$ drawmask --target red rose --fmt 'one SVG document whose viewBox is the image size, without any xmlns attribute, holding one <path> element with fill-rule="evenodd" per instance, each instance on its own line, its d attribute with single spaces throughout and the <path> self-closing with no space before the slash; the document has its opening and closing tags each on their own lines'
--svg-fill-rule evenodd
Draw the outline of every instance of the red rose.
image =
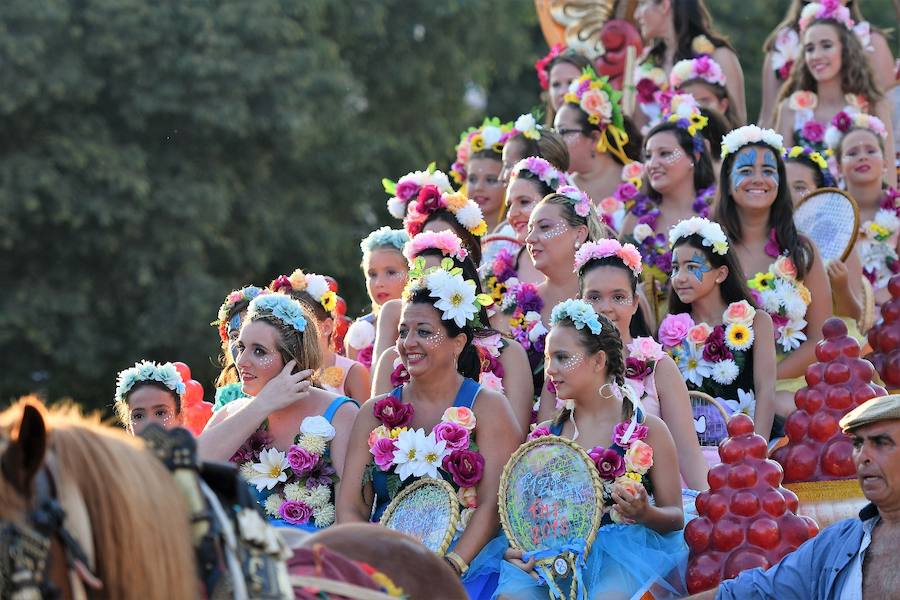
<svg viewBox="0 0 900 600">
<path fill-rule="evenodd" d="M 479 453 L 468 450 L 456 450 L 443 459 L 442 467 L 450 473 L 455 484 L 461 488 L 470 487 L 474 487 L 482 478 L 484 466 L 484 459 Z"/>
<path fill-rule="evenodd" d="M 376 402 L 374 409 L 374 415 L 378 419 L 389 429 L 408 426 L 411 422 L 414 414 L 414 409 L 412 405 L 407 403 L 403 403 L 393 396 L 388 396 Z"/>
<path fill-rule="evenodd" d="M 733 359 L 733 355 L 727 347 L 725 343 L 725 335 L 723 327 L 720 325 L 715 327 L 708 337 L 704 345 L 703 352 L 703 359 L 710 362 L 719 362 L 726 359 Z"/>
<path fill-rule="evenodd" d="M 637 82 L 636 89 L 639 102 L 644 103 L 652 103 L 654 99 L 653 95 L 659 88 L 650 78 L 642 78 Z"/>
<path fill-rule="evenodd" d="M 420 214 L 427 215 L 445 206 L 442 200 L 442 194 L 438 187 L 434 185 L 425 185 L 419 192 L 416 203 L 416 209 Z"/>
</svg>

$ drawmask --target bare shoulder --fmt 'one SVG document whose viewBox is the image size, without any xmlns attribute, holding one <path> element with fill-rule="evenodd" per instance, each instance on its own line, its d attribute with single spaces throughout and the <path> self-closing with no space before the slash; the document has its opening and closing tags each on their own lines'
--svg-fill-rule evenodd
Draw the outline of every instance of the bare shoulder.
<svg viewBox="0 0 900 600">
<path fill-rule="evenodd" d="M 736 53 L 726 46 L 719 46 L 713 52 L 713 58 L 720 66 L 724 67 L 740 68 L 740 62 Z"/>
</svg>

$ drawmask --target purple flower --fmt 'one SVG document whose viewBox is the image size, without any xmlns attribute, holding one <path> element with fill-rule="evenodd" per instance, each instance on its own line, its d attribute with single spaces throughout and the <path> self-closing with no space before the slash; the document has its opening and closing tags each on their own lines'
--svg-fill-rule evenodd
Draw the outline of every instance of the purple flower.
<svg viewBox="0 0 900 600">
<path fill-rule="evenodd" d="M 617 187 L 614 196 L 623 202 L 636 197 L 639 192 L 638 188 L 633 184 L 629 182 L 624 182 Z"/>
<path fill-rule="evenodd" d="M 286 457 L 295 475 L 304 475 L 313 469 L 318 462 L 320 457 L 297 445 L 293 445 L 288 449 Z"/>
<path fill-rule="evenodd" d="M 443 468 L 450 473 L 456 486 L 463 487 L 474 487 L 482 478 L 485 461 L 480 453 L 468 450 L 458 450 L 445 457 L 442 464 Z"/>
<path fill-rule="evenodd" d="M 820 143 L 824 138 L 825 129 L 823 125 L 817 121 L 812 119 L 805 122 L 801 131 L 801 135 L 807 140 L 812 143 Z"/>
<path fill-rule="evenodd" d="M 409 425 L 412 420 L 414 412 L 413 406 L 407 403 L 405 404 L 393 396 L 390 395 L 376 402 L 374 409 L 374 416 L 385 425 L 388 429 L 392 429 L 396 427 L 403 427 Z"/>
<path fill-rule="evenodd" d="M 396 188 L 396 197 L 404 201 L 408 201 L 418 194 L 420 187 L 418 184 L 413 181 L 405 181 L 398 184 Z"/>
<path fill-rule="evenodd" d="M 500 283 L 504 282 L 516 274 L 515 268 L 516 258 L 510 251 L 504 248 L 498 253 L 493 262 L 492 267 L 494 275 Z"/>
<path fill-rule="evenodd" d="M 544 426 L 545 427 L 538 427 L 534 430 L 528 434 L 528 440 L 532 440 L 541 437 L 551 435 L 551 431 L 548 427 Z"/>
<path fill-rule="evenodd" d="M 844 111 L 839 111 L 833 118 L 831 124 L 835 126 L 839 130 L 842 132 L 846 132 L 850 128 L 852 124 L 852 120 L 848 114 Z"/>
<path fill-rule="evenodd" d="M 648 429 L 645 425 L 637 424 L 632 436 L 629 438 L 628 443 L 623 443 L 623 437 L 630 425 L 630 421 L 624 421 L 615 426 L 613 436 L 613 441 L 621 447 L 626 448 L 635 440 L 645 440 L 648 434 Z"/>
<path fill-rule="evenodd" d="M 273 442 L 273 438 L 268 431 L 264 429 L 260 429 L 253 433 L 245 442 L 241 447 L 237 449 L 230 459 L 231 463 L 241 464 L 252 461 L 254 462 L 258 460 L 261 451 L 271 446 Z"/>
<path fill-rule="evenodd" d="M 313 469 L 308 474 L 305 484 L 307 488 L 314 488 L 320 485 L 330 486 L 333 482 L 337 471 L 326 461 L 319 461 Z"/>
<path fill-rule="evenodd" d="M 443 421 L 434 427 L 435 441 L 446 440 L 446 448 L 452 451 L 466 450 L 469 445 L 469 431 L 465 428 L 456 423 Z"/>
<path fill-rule="evenodd" d="M 733 359 L 733 355 L 726 345 L 724 328 L 720 325 L 714 328 L 707 338 L 703 348 L 703 359 L 713 363 L 728 359 Z"/>
<path fill-rule="evenodd" d="M 599 446 L 592 449 L 588 454 L 594 462 L 601 478 L 605 480 L 613 480 L 625 473 L 625 464 L 623 458 L 619 453 L 612 449 L 607 449 Z"/>
<path fill-rule="evenodd" d="M 359 362 L 368 369 L 372 366 L 373 345 L 369 345 L 358 352 L 357 357 L 357 361 Z"/>
<path fill-rule="evenodd" d="M 647 362 L 634 358 L 630 357 L 626 359 L 625 370 L 625 376 L 628 378 L 642 381 L 653 372 L 652 370 Z"/>
<path fill-rule="evenodd" d="M 293 525 L 302 525 L 308 523 L 313 514 L 312 507 L 301 501 L 296 501 L 286 500 L 281 505 L 279 509 L 279 513 L 282 519 L 286 522 Z"/>
<path fill-rule="evenodd" d="M 540 312 L 543 307 L 543 301 L 538 292 L 537 287 L 532 284 L 526 283 L 521 285 L 517 291 L 516 296 L 518 308 L 524 313 L 531 312 Z"/>
</svg>

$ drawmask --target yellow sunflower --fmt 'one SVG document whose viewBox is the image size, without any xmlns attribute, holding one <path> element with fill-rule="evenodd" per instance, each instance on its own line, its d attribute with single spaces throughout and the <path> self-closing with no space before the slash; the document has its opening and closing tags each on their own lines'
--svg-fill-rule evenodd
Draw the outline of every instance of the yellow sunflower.
<svg viewBox="0 0 900 600">
<path fill-rule="evenodd" d="M 483 136 L 479 133 L 472 137 L 470 141 L 470 153 L 476 153 L 484 150 L 484 141 Z"/>
<path fill-rule="evenodd" d="M 768 272 L 764 273 L 759 273 L 748 282 L 749 288 L 759 291 L 763 291 L 769 289 L 771 289 L 774 278 L 773 274 Z"/>
<path fill-rule="evenodd" d="M 726 345 L 733 350 L 738 351 L 744 351 L 751 347 L 754 339 L 754 335 L 752 331 L 748 326 L 738 323 L 731 323 L 726 330 Z"/>
<path fill-rule="evenodd" d="M 330 290 L 324 294 L 321 299 L 321 304 L 326 311 L 330 313 L 334 310 L 336 306 L 337 298 L 336 293 Z"/>
</svg>

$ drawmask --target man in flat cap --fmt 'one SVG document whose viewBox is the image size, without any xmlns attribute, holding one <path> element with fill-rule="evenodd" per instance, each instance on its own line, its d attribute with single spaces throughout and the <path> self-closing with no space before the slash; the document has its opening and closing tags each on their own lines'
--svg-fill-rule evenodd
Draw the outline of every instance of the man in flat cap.
<svg viewBox="0 0 900 600">
<path fill-rule="evenodd" d="M 900 599 L 900 394 L 871 399 L 846 415 L 840 422 L 843 431 L 852 438 L 854 449 L 853 457 L 862 491 L 870 503 L 860 511 L 859 518 L 848 519 L 832 524 L 767 570 L 757 568 L 744 571 L 735 579 L 723 582 L 718 589 L 695 595 L 691 599 L 741 600 L 834 599 L 869 600 Z"/>
</svg>

